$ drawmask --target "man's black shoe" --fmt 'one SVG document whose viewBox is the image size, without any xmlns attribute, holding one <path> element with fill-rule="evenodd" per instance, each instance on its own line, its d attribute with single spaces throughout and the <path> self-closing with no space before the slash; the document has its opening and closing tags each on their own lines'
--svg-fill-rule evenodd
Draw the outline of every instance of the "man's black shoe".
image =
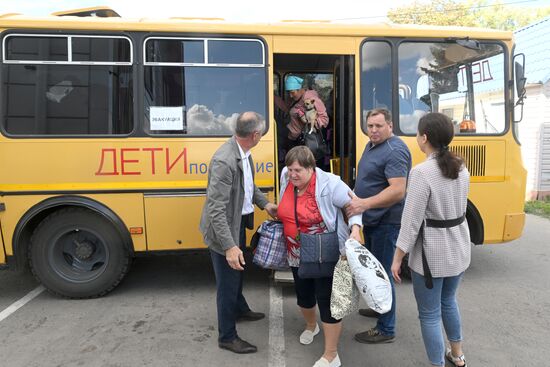
<svg viewBox="0 0 550 367">
<path fill-rule="evenodd" d="M 378 318 L 380 315 L 381 314 L 369 308 L 362 308 L 364 309 L 359 309 L 359 314 L 366 317 Z"/>
<path fill-rule="evenodd" d="M 380 333 L 374 326 L 373 328 L 361 333 L 355 334 L 355 340 L 361 343 L 373 344 L 388 343 L 392 343 L 395 339 L 395 335 L 387 335 Z"/>
<path fill-rule="evenodd" d="M 250 310 L 246 312 L 241 314 L 237 317 L 237 321 L 257 321 L 262 319 L 265 318 L 265 314 L 260 312 L 255 312 Z"/>
<path fill-rule="evenodd" d="M 219 342 L 219 348 L 226 349 L 235 353 L 242 354 L 254 353 L 257 352 L 257 347 L 243 340 L 238 337 L 236 337 L 233 341 L 229 342 Z"/>
</svg>

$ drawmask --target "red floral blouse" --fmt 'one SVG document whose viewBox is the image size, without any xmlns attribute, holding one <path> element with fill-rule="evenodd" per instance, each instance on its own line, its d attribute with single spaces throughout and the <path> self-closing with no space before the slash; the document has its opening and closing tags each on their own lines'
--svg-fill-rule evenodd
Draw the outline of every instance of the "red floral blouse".
<svg viewBox="0 0 550 367">
<path fill-rule="evenodd" d="M 278 218 L 282 221 L 284 229 L 284 234 L 287 246 L 288 254 L 288 261 L 290 266 L 295 267 L 299 267 L 299 255 L 300 243 L 297 237 L 298 232 L 296 225 L 294 207 L 294 185 L 289 183 L 278 206 Z M 300 228 L 300 232 L 312 234 L 323 233 L 327 231 L 325 224 L 318 208 L 315 196 L 316 180 L 315 172 L 311 178 L 308 187 L 302 196 L 298 196 L 297 201 L 297 212 Z"/>
</svg>

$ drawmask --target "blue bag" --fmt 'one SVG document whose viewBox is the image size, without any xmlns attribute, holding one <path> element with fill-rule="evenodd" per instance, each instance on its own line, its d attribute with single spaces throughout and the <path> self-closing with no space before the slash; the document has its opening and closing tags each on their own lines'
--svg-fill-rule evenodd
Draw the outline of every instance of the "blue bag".
<svg viewBox="0 0 550 367">
<path fill-rule="evenodd" d="M 297 211 L 297 189 L 295 186 L 294 191 L 294 204 L 295 218 L 300 240 L 300 264 L 298 270 L 298 276 L 303 279 L 316 278 L 332 277 L 334 272 L 335 267 L 340 255 L 339 249 L 338 228 L 338 215 L 336 221 L 336 230 L 332 232 L 313 234 L 309 234 L 300 232 Z"/>
<path fill-rule="evenodd" d="M 337 231 L 318 234 L 310 234 L 300 233 L 300 264 L 298 270 L 298 274 L 300 278 L 315 278 L 332 277 L 334 272 L 335 267 L 340 255 Z"/>
</svg>

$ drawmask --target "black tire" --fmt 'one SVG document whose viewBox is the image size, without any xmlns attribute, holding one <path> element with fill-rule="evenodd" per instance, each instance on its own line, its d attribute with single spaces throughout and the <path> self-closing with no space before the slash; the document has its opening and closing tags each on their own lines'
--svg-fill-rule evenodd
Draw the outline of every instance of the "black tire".
<svg viewBox="0 0 550 367">
<path fill-rule="evenodd" d="M 57 295 L 70 298 L 91 298 L 105 295 L 119 284 L 129 269 L 130 263 L 129 253 L 123 243 L 122 237 L 115 227 L 105 218 L 99 214 L 83 208 L 67 208 L 53 213 L 44 219 L 36 228 L 31 238 L 29 252 L 29 265 L 36 278 L 51 292 Z"/>
</svg>

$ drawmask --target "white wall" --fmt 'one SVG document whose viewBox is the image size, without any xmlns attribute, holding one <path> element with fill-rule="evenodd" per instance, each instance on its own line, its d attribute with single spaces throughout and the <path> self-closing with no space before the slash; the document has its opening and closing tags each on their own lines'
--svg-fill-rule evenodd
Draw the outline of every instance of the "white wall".
<svg viewBox="0 0 550 367">
<path fill-rule="evenodd" d="M 523 119 L 519 125 L 519 138 L 522 145 L 522 154 L 524 165 L 528 172 L 526 191 L 526 198 L 531 199 L 536 198 L 545 192 L 550 191 L 550 180 L 546 179 L 548 175 L 542 175 L 541 171 L 543 162 L 542 157 L 543 149 L 550 147 L 550 141 L 543 139 L 543 124 L 546 123 L 550 124 L 550 81 L 544 85 L 540 84 L 532 84 L 527 86 L 527 97 L 525 101 Z"/>
<path fill-rule="evenodd" d="M 543 105 L 543 118 L 544 122 L 541 126 L 539 144 L 540 173 L 539 178 L 539 189 L 543 196 L 547 196 L 550 195 L 550 81 L 547 81 L 543 87 L 543 94 L 545 98 Z"/>
</svg>

